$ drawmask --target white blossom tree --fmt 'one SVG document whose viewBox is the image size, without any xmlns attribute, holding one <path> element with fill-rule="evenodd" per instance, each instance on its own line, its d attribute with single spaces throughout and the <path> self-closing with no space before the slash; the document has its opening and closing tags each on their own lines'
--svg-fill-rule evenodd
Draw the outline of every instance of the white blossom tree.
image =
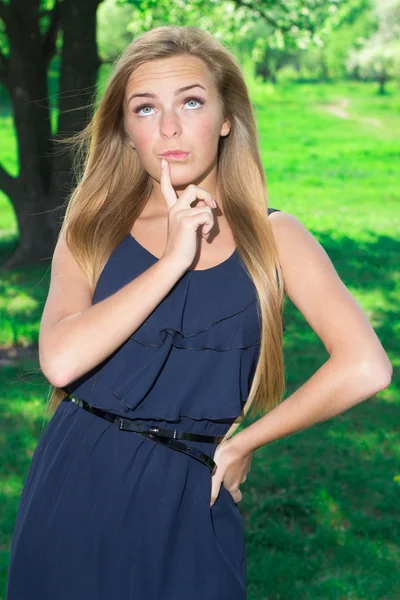
<svg viewBox="0 0 400 600">
<path fill-rule="evenodd" d="M 400 0 L 376 0 L 374 12 L 378 25 L 377 31 L 368 39 L 364 40 L 360 48 L 350 50 L 346 62 L 346 69 L 352 75 L 362 79 L 377 81 L 379 85 L 378 94 L 386 93 L 385 84 L 392 79 L 400 79 Z"/>
</svg>

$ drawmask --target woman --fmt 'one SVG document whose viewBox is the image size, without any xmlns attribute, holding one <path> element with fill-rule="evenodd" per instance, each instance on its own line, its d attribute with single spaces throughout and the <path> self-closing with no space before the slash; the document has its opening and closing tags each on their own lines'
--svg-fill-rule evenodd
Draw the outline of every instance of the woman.
<svg viewBox="0 0 400 600">
<path fill-rule="evenodd" d="M 210 35 L 194 27 L 167 27 L 150 30 L 131 43 L 116 63 L 101 100 L 88 127 L 74 138 L 84 159 L 82 176 L 71 196 L 53 258 L 50 290 L 42 317 L 39 342 L 41 370 L 55 388 L 48 404 L 52 416 L 36 448 L 20 502 L 11 548 L 7 599 L 58 600 L 129 600 L 242 600 L 246 598 L 246 557 L 242 521 L 238 506 L 242 496 L 239 485 L 246 480 L 254 452 L 265 444 L 340 413 L 390 385 L 391 364 L 366 317 L 336 273 L 325 251 L 296 217 L 276 209 L 266 210 L 266 185 L 252 107 L 240 67 L 227 50 Z M 306 384 L 281 403 L 284 387 L 282 340 L 285 327 L 282 318 L 284 292 L 294 302 L 328 349 L 331 357 Z M 262 417 L 231 437 L 250 408 Z"/>
</svg>

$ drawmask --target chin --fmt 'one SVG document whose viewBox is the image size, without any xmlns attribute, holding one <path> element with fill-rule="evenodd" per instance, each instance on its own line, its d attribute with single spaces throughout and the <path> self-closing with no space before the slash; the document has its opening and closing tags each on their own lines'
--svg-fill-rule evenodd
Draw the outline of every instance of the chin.
<svg viewBox="0 0 400 600">
<path fill-rule="evenodd" d="M 169 163 L 169 169 L 170 179 L 172 184 L 174 188 L 181 189 L 186 189 L 191 183 L 198 185 L 198 182 L 202 180 L 202 175 L 200 172 L 197 176 L 193 171 L 193 168 L 188 169 L 189 165 L 185 163 Z M 157 181 L 159 181 L 160 174 L 157 174 Z"/>
</svg>

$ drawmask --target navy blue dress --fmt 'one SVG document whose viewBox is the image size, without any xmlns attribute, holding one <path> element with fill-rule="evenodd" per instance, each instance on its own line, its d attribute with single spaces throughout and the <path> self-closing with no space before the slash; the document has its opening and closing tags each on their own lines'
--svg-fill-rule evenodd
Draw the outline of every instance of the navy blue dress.
<svg viewBox="0 0 400 600">
<path fill-rule="evenodd" d="M 211 471 L 203 462 L 134 432 L 119 430 L 117 426 L 80 408 L 67 398 L 60 404 L 43 432 L 35 450 L 20 500 L 11 546 L 6 600 L 237 600 L 246 600 L 246 553 L 241 513 L 231 494 L 222 484 L 218 498 L 210 509 Z M 133 334 L 101 364 L 65 388 L 68 392 L 92 405 L 147 424 L 210 435 L 224 435 L 240 412 L 250 389 L 260 350 L 260 328 L 255 287 L 235 251 L 227 260 L 210 269 L 186 271 L 156 308 Z M 158 260 L 129 234 L 113 251 L 102 272 L 95 291 L 93 303 L 101 301 L 131 281 Z M 213 457 L 217 444 L 191 441 L 185 443 Z"/>
</svg>

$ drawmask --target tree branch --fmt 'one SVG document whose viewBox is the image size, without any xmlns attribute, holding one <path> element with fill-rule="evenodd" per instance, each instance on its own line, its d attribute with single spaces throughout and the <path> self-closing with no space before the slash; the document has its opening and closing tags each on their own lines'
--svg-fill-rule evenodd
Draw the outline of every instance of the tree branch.
<svg viewBox="0 0 400 600">
<path fill-rule="evenodd" d="M 289 31 L 292 25 L 292 23 L 289 25 L 279 25 L 277 21 L 271 16 L 261 9 L 261 6 L 251 3 L 244 2 L 243 0 L 234 0 L 234 3 L 239 6 L 242 6 L 256 12 L 259 12 L 263 19 L 271 25 L 276 29 L 283 31 Z M 284 8 L 283 2 L 280 6 L 280 8 Z M 285 9 L 286 11 L 286 6 Z"/>
<path fill-rule="evenodd" d="M 9 81 L 9 60 L 5 55 L 0 52 L 0 83 L 4 84 L 7 88 L 8 87 Z"/>
<path fill-rule="evenodd" d="M 47 63 L 50 61 L 54 54 L 56 49 L 56 44 L 57 36 L 61 23 L 61 3 L 56 1 L 55 5 L 52 11 L 48 11 L 50 18 L 50 23 L 46 32 L 44 33 L 43 38 L 42 48 L 43 56 Z"/>
<path fill-rule="evenodd" d="M 8 69 L 9 65 L 9 60 L 0 50 L 0 66 L 4 69 Z"/>
<path fill-rule="evenodd" d="M 15 198 L 15 195 L 17 187 L 18 178 L 11 175 L 7 172 L 0 163 L 0 189 L 7 195 L 11 198 Z"/>
</svg>

